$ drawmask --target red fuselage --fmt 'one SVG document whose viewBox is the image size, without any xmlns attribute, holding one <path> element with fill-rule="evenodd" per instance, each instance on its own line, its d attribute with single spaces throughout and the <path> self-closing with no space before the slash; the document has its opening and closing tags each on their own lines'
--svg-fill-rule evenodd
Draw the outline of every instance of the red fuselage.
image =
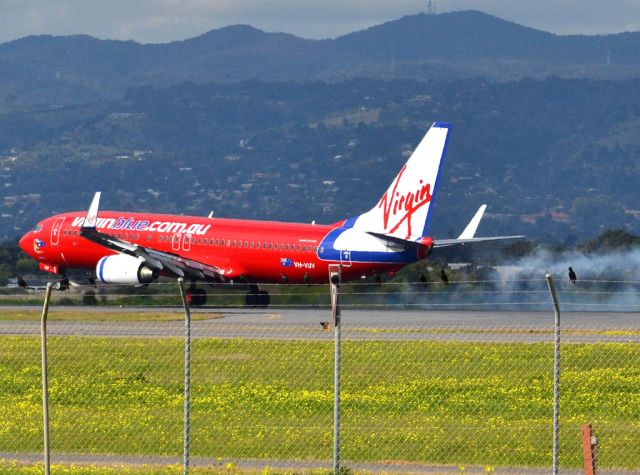
<svg viewBox="0 0 640 475">
<path fill-rule="evenodd" d="M 325 283 L 328 278 L 328 266 L 340 261 L 320 259 L 318 249 L 324 238 L 341 224 L 323 225 L 210 218 L 187 216 L 121 212 L 101 212 L 97 226 L 99 231 L 140 246 L 174 254 L 223 269 L 225 280 L 246 278 L 250 282 Z M 40 263 L 40 269 L 62 274 L 68 269 L 94 269 L 101 258 L 116 253 L 82 237 L 80 231 L 85 213 L 71 212 L 53 216 L 42 221 L 20 240 L 20 247 Z M 396 271 L 407 263 L 342 262 L 342 274 L 344 281 L 365 276 Z"/>
</svg>

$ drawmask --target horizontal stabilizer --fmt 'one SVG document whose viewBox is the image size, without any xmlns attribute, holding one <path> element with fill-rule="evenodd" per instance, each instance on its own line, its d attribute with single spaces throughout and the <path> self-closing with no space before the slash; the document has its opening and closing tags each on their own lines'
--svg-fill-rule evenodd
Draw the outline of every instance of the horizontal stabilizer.
<svg viewBox="0 0 640 475">
<path fill-rule="evenodd" d="M 417 248 L 421 245 L 419 243 L 414 241 L 410 241 L 400 238 L 393 236 L 375 232 L 367 231 L 367 234 L 371 235 L 377 238 L 390 245 L 395 246 L 400 246 L 406 249 L 413 248 Z"/>
<path fill-rule="evenodd" d="M 494 241 L 507 240 L 522 239 L 526 237 L 522 235 L 517 235 L 515 236 L 503 236 L 487 237 L 483 237 L 464 239 L 440 239 L 434 240 L 433 248 L 438 248 L 469 243 L 483 242 Z"/>
</svg>

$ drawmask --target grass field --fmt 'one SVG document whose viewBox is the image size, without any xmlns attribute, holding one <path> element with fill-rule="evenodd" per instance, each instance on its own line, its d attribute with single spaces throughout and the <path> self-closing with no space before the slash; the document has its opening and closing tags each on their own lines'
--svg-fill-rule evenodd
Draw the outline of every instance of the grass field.
<svg viewBox="0 0 640 475">
<path fill-rule="evenodd" d="M 343 346 L 342 429 L 342 459 L 352 462 L 416 462 L 433 464 L 550 467 L 552 438 L 552 345 L 545 343 L 474 343 L 420 340 L 416 341 L 345 341 Z M 224 460 L 257 459 L 329 461 L 332 454 L 333 373 L 333 343 L 318 340 L 194 339 L 192 357 L 192 455 Z M 49 338 L 52 445 L 53 453 L 180 455 L 182 448 L 182 339 L 75 337 Z M 562 358 L 561 467 L 581 467 L 579 425 L 590 421 L 600 436 L 600 467 L 640 470 L 640 345 L 630 343 L 565 344 Z M 38 452 L 42 448 L 39 338 L 28 336 L 0 336 L 0 452 Z"/>
<path fill-rule="evenodd" d="M 124 322 L 161 321 L 184 321 L 184 311 L 144 312 L 111 310 L 108 308 L 102 308 L 98 311 L 94 311 L 90 306 L 88 311 L 86 308 L 80 307 L 76 309 L 70 308 L 60 309 L 50 308 L 48 315 L 48 320 L 61 321 L 101 321 Z M 0 320 L 21 321 L 40 321 L 42 311 L 28 308 L 0 307 Z M 201 313 L 191 313 L 191 320 L 205 320 L 221 318 L 221 314 L 214 312 Z"/>
<path fill-rule="evenodd" d="M 184 468 L 180 465 L 118 465 L 102 466 L 93 464 L 87 465 L 61 464 L 53 464 L 50 471 L 55 475 L 181 475 Z M 230 462 L 216 467 L 190 467 L 190 473 L 197 475 L 294 475 L 301 472 L 289 470 L 275 470 L 267 466 L 261 469 L 241 469 Z M 44 463 L 28 464 L 20 464 L 14 461 L 0 459 L 0 475 L 41 475 L 44 471 Z M 304 471 L 309 475 L 333 475 L 333 471 L 318 469 Z M 359 474 L 367 472 L 355 472 Z M 345 475 L 350 472 L 346 471 Z"/>
</svg>

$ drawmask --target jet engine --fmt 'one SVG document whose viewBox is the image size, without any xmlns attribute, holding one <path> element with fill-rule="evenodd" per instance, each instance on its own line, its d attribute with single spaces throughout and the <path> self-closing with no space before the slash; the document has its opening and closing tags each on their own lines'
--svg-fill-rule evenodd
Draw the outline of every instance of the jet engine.
<svg viewBox="0 0 640 475">
<path fill-rule="evenodd" d="M 117 254 L 104 257 L 98 261 L 96 268 L 96 274 L 100 281 L 109 284 L 147 284 L 157 279 L 159 275 L 159 271 L 146 266 L 143 261 L 135 257 L 124 254 Z"/>
</svg>

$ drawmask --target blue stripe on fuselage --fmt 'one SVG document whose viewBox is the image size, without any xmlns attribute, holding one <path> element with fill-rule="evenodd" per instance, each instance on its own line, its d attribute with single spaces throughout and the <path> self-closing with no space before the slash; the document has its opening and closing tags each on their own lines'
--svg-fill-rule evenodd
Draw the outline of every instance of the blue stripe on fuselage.
<svg viewBox="0 0 640 475">
<path fill-rule="evenodd" d="M 359 263 L 390 263 L 407 264 L 417 261 L 417 255 L 415 250 L 410 249 L 400 252 L 381 252 L 365 251 L 354 249 L 349 251 L 350 255 L 349 261 Z M 336 249 L 334 245 L 339 236 L 347 230 L 347 228 L 336 228 L 326 235 L 318 247 L 317 255 L 320 260 L 329 261 L 341 261 L 341 251 Z"/>
<path fill-rule="evenodd" d="M 344 228 L 352 228 L 355 224 L 356 220 L 360 217 L 358 216 L 354 217 L 349 218 L 344 222 L 343 227 Z"/>
</svg>

